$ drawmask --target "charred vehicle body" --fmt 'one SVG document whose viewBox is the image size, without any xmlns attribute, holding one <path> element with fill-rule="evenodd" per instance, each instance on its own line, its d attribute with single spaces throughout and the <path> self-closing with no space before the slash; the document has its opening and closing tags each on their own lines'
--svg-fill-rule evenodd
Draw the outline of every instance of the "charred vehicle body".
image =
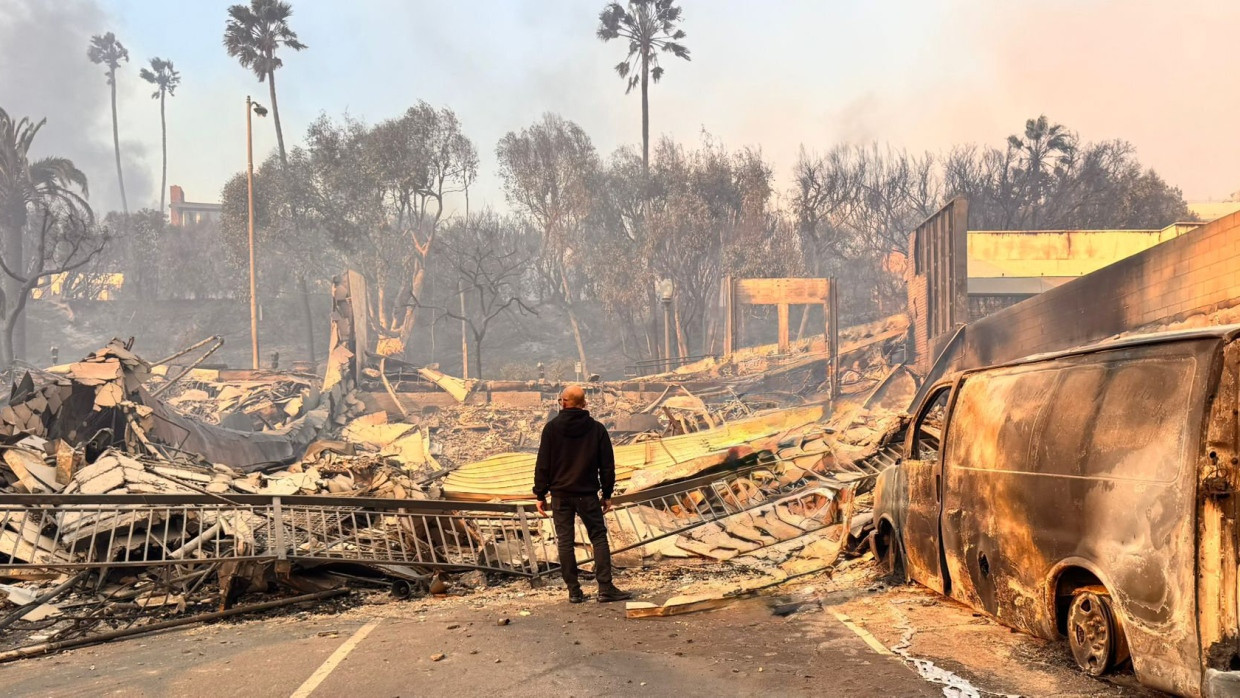
<svg viewBox="0 0 1240 698">
<path fill-rule="evenodd" d="M 1048 639 L 1066 639 L 1080 669 L 1097 676 L 1130 659 L 1138 679 L 1145 685 L 1183 695 L 1240 695 L 1240 622 L 1237 615 L 1237 461 L 1240 325 L 1135 337 L 956 374 L 924 390 L 904 436 L 902 461 L 882 473 L 877 484 L 874 552 L 891 570 L 989 614 L 1008 626 Z"/>
</svg>

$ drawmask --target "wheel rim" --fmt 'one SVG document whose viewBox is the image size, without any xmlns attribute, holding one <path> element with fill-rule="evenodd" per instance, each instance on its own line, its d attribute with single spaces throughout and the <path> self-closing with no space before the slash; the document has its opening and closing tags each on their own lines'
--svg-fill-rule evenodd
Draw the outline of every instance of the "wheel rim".
<svg viewBox="0 0 1240 698">
<path fill-rule="evenodd" d="M 1114 660 L 1117 641 L 1117 633 L 1109 604 L 1105 597 L 1091 592 L 1084 592 L 1075 596 L 1070 611 L 1068 629 L 1069 642 L 1075 659 L 1081 670 L 1091 675 L 1098 676 L 1110 669 Z"/>
</svg>

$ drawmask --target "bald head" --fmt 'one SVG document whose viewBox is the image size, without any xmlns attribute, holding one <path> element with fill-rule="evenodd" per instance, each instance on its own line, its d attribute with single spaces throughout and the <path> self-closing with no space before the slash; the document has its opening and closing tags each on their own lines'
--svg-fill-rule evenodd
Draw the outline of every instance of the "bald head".
<svg viewBox="0 0 1240 698">
<path fill-rule="evenodd" d="M 564 389 L 560 395 L 560 403 L 562 408 L 576 408 L 578 409 L 586 407 L 586 400 L 584 390 L 578 386 L 569 386 Z"/>
</svg>

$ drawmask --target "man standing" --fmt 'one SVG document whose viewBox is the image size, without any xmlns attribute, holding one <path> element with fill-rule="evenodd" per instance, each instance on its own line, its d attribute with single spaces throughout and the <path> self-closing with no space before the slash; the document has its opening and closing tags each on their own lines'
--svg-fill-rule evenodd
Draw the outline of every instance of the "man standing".
<svg viewBox="0 0 1240 698">
<path fill-rule="evenodd" d="M 579 603 L 585 600 L 580 586 L 575 551 L 575 515 L 581 518 L 593 546 L 595 570 L 599 588 L 598 601 L 607 602 L 629 599 L 631 595 L 614 586 L 609 546 L 603 514 L 610 510 L 615 481 L 614 453 L 606 428 L 589 415 L 583 388 L 571 385 L 562 392 L 559 399 L 561 410 L 544 428 L 537 457 L 533 492 L 538 501 L 537 510 L 546 517 L 546 497 L 550 492 L 562 576 L 568 588 L 570 603 Z"/>
</svg>

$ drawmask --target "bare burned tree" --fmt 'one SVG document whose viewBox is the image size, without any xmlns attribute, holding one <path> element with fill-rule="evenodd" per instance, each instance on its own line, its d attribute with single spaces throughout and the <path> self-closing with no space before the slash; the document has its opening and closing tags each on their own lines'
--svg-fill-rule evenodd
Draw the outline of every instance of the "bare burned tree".
<svg viewBox="0 0 1240 698">
<path fill-rule="evenodd" d="M 876 307 L 884 312 L 902 301 L 903 288 L 899 261 L 906 256 L 909 231 L 938 208 L 943 199 L 943 185 L 935 158 L 929 153 L 918 155 L 877 145 L 865 146 L 840 145 L 825 156 L 814 156 L 802 151 L 795 167 L 795 185 L 791 195 L 791 206 L 810 272 L 835 277 L 843 281 L 845 314 L 864 316 Z"/>
<path fill-rule="evenodd" d="M 502 180 L 508 201 L 536 225 L 541 235 L 540 274 L 556 288 L 567 310 L 583 371 L 588 375 L 587 360 L 575 303 L 580 287 L 570 277 L 570 268 L 581 268 L 577 261 L 583 255 L 574 248 L 582 245 L 583 226 L 591 211 L 600 165 L 591 139 L 579 125 L 548 112 L 541 120 L 519 132 L 510 132 L 501 139 L 496 150 Z"/>
<path fill-rule="evenodd" d="M 387 295 L 379 302 L 382 331 L 399 339 L 401 346 L 407 346 L 416 322 L 416 306 L 409 300 L 422 295 L 430 259 L 435 250 L 436 235 L 445 212 L 445 196 L 466 191 L 477 177 L 478 158 L 474 145 L 464 134 L 455 113 L 446 108 L 436 109 L 422 101 L 398 118 L 379 123 L 367 135 L 363 145 L 363 155 L 372 196 L 369 200 L 379 205 L 383 216 L 377 234 L 387 242 L 381 249 L 394 251 L 402 267 L 402 286 L 398 289 L 383 284 L 378 289 Z"/>
<path fill-rule="evenodd" d="M 756 149 L 729 150 L 707 136 L 699 148 L 689 149 L 665 137 L 657 145 L 647 178 L 638 157 L 628 148 L 612 156 L 596 201 L 588 261 L 594 287 L 607 312 L 627 325 L 626 350 L 632 356 L 627 340 L 632 338 L 637 355 L 660 356 L 662 311 L 655 291 L 656 283 L 667 278 L 673 282 L 671 331 L 681 357 L 699 351 L 706 354 L 718 348 L 715 309 L 725 274 L 764 276 L 797 273 L 801 270 L 799 249 L 789 227 L 781 224 L 773 200 L 773 172 Z"/>
<path fill-rule="evenodd" d="M 537 314 L 523 299 L 523 283 L 537 254 L 537 233 L 520 221 L 501 217 L 490 211 L 451 223 L 444 231 L 442 262 L 457 283 L 457 295 L 443 307 L 414 302 L 433 310 L 438 314 L 436 321 L 448 318 L 463 322 L 469 329 L 473 345 L 471 355 L 472 377 L 482 378 L 485 340 L 492 323 L 503 316 Z"/>
<path fill-rule="evenodd" d="M 38 158 L 31 158 L 32 144 L 47 119 L 34 122 L 27 118 L 15 119 L 0 107 L 0 232 L 3 236 L 3 257 L 10 268 L 21 270 L 26 268 L 26 234 L 33 212 L 59 204 L 82 212 L 84 217 L 89 217 L 90 207 L 86 201 L 89 191 L 86 175 L 67 158 L 54 156 Z M 17 358 L 25 358 L 25 314 L 12 310 L 22 293 L 20 284 L 11 276 L 5 279 L 4 293 L 0 300 L 6 322 L 16 323 L 9 337 L 8 352 L 0 356 L 6 366 Z"/>
<path fill-rule="evenodd" d="M 0 257 L 0 269 L 19 286 L 19 294 L 4 320 L 3 353 L 1 357 L 6 365 L 11 365 L 14 359 L 14 330 L 36 288 L 49 289 L 58 276 L 62 284 L 65 275 L 90 263 L 104 248 L 109 238 L 107 231 L 96 226 L 88 208 L 72 205 L 63 201 L 49 201 L 37 207 L 27 228 L 32 245 L 31 254 L 25 268 L 13 269 Z"/>
</svg>

